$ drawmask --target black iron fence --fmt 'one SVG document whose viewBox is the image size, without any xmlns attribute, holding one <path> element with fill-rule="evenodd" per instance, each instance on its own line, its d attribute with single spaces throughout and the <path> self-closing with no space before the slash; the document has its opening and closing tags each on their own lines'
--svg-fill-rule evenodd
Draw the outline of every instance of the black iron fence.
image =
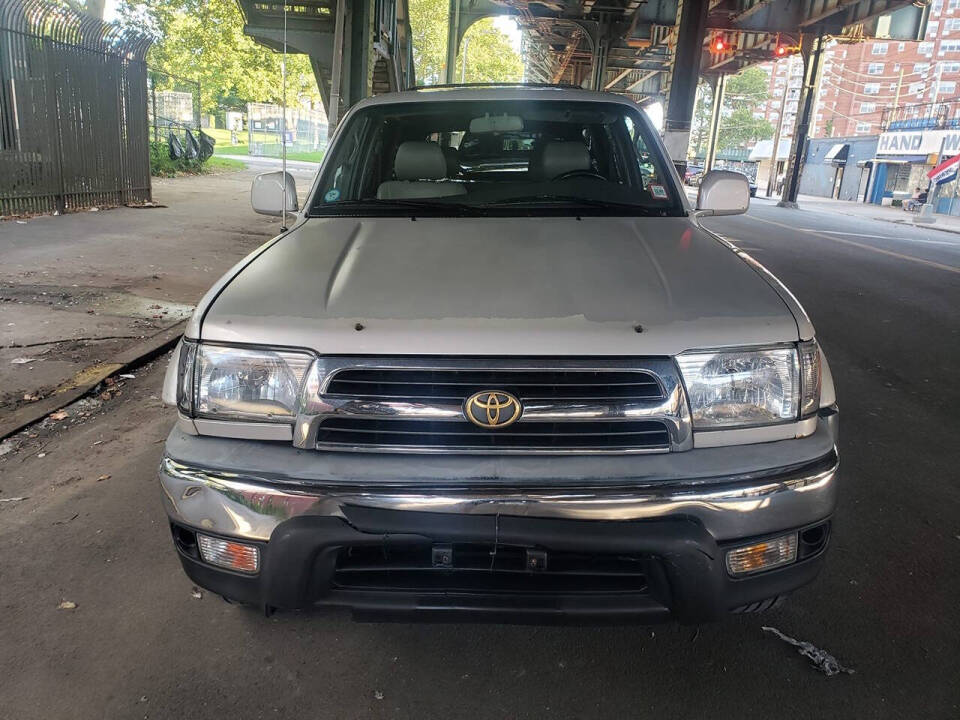
<svg viewBox="0 0 960 720">
<path fill-rule="evenodd" d="M 147 115 L 147 72 L 144 58 L 151 40 L 45 0 L 0 0 L 0 215 L 57 211 L 94 205 L 114 205 L 149 201 L 151 197 Z"/>
</svg>

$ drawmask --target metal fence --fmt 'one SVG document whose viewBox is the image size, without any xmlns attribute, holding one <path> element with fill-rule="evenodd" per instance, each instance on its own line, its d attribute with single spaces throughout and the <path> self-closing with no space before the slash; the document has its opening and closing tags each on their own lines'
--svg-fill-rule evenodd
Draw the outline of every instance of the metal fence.
<svg viewBox="0 0 960 720">
<path fill-rule="evenodd" d="M 279 157 L 281 155 L 282 109 L 279 105 L 263 103 L 247 103 L 248 140 L 249 154 L 257 156 Z M 326 114 L 320 111 L 288 106 L 286 118 L 286 144 L 288 153 L 321 151 L 326 149 L 328 128 Z"/>
<path fill-rule="evenodd" d="M 45 0 L 0 0 L 0 215 L 57 211 L 94 205 L 107 205 L 150 201 L 151 194 L 147 122 L 147 79 L 144 58 L 151 40 Z"/>
</svg>

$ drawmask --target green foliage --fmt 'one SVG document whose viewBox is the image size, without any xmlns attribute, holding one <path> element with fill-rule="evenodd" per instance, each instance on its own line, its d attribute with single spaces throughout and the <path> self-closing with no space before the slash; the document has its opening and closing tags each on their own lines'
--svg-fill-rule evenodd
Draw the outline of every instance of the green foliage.
<svg viewBox="0 0 960 720">
<path fill-rule="evenodd" d="M 213 113 L 226 109 L 244 109 L 246 101 L 280 102 L 282 94 L 281 71 L 282 56 L 256 43 L 243 33 L 243 16 L 234 0 L 167 0 L 142 3 L 135 0 L 119 0 L 118 17 L 121 23 L 157 38 L 147 57 L 149 65 L 168 74 L 199 81 L 201 88 L 201 113 Z M 289 102 L 305 96 L 313 100 L 320 100 L 314 77 L 307 55 L 290 54 L 287 63 L 287 92 Z"/>
<path fill-rule="evenodd" d="M 203 162 L 198 159 L 189 159 L 185 157 L 175 160 L 170 158 L 168 145 L 166 140 L 150 142 L 150 157 L 151 175 L 159 177 L 173 177 L 185 174 L 201 174 L 219 170 L 238 170 L 245 167 L 243 162 L 227 158 L 212 157 Z"/>
<path fill-rule="evenodd" d="M 760 68 L 752 67 L 727 78 L 718 139 L 718 149 L 723 150 L 741 146 L 749 142 L 768 139 L 774 135 L 774 127 L 764 118 L 754 118 L 753 111 L 768 100 L 768 76 Z M 713 104 L 713 89 L 704 82 L 700 88 L 700 99 L 694 114 L 691 146 L 699 157 L 705 155 Z"/>
<path fill-rule="evenodd" d="M 521 55 L 512 45 L 508 36 L 494 26 L 492 17 L 476 22 L 468 29 L 461 46 L 454 80 L 459 83 L 462 77 L 465 82 L 509 82 L 521 80 L 523 73 L 523 61 Z M 414 59 L 419 85 L 444 83 L 444 73 L 446 64 L 448 0 L 410 0 L 410 16 L 413 35 Z M 463 50 L 466 43 L 466 73 L 463 72 Z"/>
</svg>

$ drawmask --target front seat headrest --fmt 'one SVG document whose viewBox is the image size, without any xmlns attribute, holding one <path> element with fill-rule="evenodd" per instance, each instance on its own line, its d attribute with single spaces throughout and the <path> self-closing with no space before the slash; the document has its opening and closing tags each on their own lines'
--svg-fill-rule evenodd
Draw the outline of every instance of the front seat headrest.
<svg viewBox="0 0 960 720">
<path fill-rule="evenodd" d="M 394 160 L 394 172 L 397 180 L 435 180 L 444 179 L 447 175 L 447 164 L 441 148 L 437 144 L 424 141 L 406 141 L 399 146 Z"/>
<path fill-rule="evenodd" d="M 544 180 L 550 180 L 567 172 L 592 169 L 590 153 L 586 146 L 581 141 L 555 141 L 546 143 L 541 149 L 537 158 L 537 175 Z"/>
</svg>

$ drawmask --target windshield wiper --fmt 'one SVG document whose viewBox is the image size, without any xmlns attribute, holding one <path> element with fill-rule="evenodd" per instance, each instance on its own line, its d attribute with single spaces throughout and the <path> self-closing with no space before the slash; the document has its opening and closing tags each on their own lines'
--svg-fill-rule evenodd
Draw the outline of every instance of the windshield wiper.
<svg viewBox="0 0 960 720">
<path fill-rule="evenodd" d="M 633 203 L 598 199 L 569 195 L 538 194 L 534 195 L 520 196 L 481 204 L 480 207 L 487 208 L 492 208 L 503 205 L 515 205 L 528 204 L 532 206 L 543 205 L 570 204 L 583 207 L 597 207 L 611 209 L 629 209 L 640 214 L 660 216 L 666 208 L 654 208 Z"/>
<path fill-rule="evenodd" d="M 360 209 L 385 209 L 426 210 L 448 210 L 460 214 L 476 214 L 476 209 L 458 202 L 447 202 L 431 199 L 364 199 L 362 200 L 351 200 L 317 204 L 311 209 L 316 212 L 344 210 L 353 211 Z"/>
</svg>

